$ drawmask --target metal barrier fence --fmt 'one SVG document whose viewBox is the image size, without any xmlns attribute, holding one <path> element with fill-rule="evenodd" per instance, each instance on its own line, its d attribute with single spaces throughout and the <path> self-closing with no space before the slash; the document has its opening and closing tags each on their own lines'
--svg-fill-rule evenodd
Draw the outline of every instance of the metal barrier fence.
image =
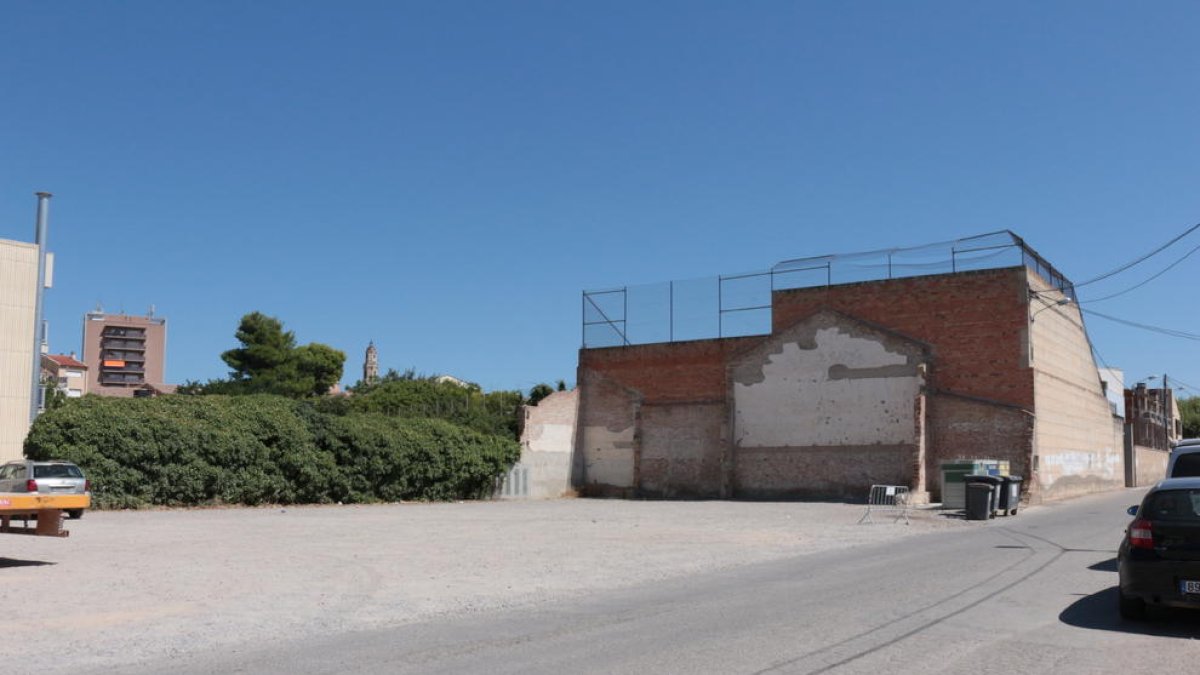
<svg viewBox="0 0 1200 675">
<path fill-rule="evenodd" d="M 582 347 L 602 347 L 769 334 L 771 330 L 772 295 L 775 291 L 986 269 L 1025 266 L 1074 300 L 1074 285 L 1016 235 L 1006 230 L 962 239 L 922 246 L 784 260 L 766 271 L 582 292 Z"/>
<path fill-rule="evenodd" d="M 872 514 L 882 512 L 896 514 L 893 523 L 903 519 L 906 524 L 910 524 L 909 515 L 909 489 L 904 486 L 882 485 L 875 485 L 871 487 L 865 512 L 858 524 L 873 523 Z"/>
</svg>

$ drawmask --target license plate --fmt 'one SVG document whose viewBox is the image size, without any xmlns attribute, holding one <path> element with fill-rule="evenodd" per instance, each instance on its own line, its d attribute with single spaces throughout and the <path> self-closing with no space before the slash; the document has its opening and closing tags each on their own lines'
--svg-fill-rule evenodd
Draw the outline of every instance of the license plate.
<svg viewBox="0 0 1200 675">
<path fill-rule="evenodd" d="M 1188 580 L 1180 581 L 1181 592 L 1185 594 L 1200 594 L 1200 581 Z"/>
</svg>

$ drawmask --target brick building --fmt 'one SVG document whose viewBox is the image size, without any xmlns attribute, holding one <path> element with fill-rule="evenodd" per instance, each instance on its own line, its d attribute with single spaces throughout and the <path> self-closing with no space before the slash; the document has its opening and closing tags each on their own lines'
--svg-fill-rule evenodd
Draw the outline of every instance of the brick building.
<svg viewBox="0 0 1200 675">
<path fill-rule="evenodd" d="M 573 480 L 584 493 L 615 496 L 757 498 L 863 497 L 871 484 L 906 485 L 920 497 L 940 498 L 938 466 L 945 460 L 967 457 L 1005 459 L 1039 500 L 1123 486 L 1121 426 L 1103 392 L 1082 318 L 1068 282 L 1011 233 L 1020 257 L 1014 266 L 836 284 L 770 290 L 770 334 L 581 349 L 578 372 L 580 397 Z"/>
</svg>

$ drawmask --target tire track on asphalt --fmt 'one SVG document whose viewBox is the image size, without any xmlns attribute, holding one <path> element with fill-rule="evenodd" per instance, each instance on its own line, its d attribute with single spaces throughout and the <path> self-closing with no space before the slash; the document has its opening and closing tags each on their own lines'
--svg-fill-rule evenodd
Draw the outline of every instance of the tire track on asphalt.
<svg viewBox="0 0 1200 675">
<path fill-rule="evenodd" d="M 755 675 L 782 672 L 816 675 L 834 670 L 910 638 L 928 629 L 964 613 L 1028 580 L 1058 560 L 1070 550 L 1043 538 L 1012 531 L 1004 527 L 998 527 L 995 531 L 1030 550 L 1028 554 L 988 577 L 939 600 L 924 606 L 896 619 L 862 632 L 838 642 L 774 664 L 753 674 Z M 956 609 L 939 615 L 895 636 L 852 652 L 835 661 L 811 669 L 799 670 L 795 668 L 803 662 L 861 642 L 931 611 L 960 599 L 989 585 L 1027 563 L 1041 553 L 1048 553 L 1051 547 L 1058 551 L 1032 569 L 1023 573 L 1014 580 Z M 1030 540 L 1050 545 L 1040 549 L 1030 545 Z M 1029 540 L 1021 540 L 1022 536 L 1028 536 Z"/>
</svg>

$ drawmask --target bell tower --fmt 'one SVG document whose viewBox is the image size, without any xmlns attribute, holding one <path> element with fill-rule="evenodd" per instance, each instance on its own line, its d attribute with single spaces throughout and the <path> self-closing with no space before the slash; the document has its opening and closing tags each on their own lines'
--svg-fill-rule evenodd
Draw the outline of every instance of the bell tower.
<svg viewBox="0 0 1200 675">
<path fill-rule="evenodd" d="M 369 385 L 376 382 L 378 378 L 378 360 L 377 349 L 371 340 L 366 350 L 363 368 L 363 382 Z"/>
</svg>

